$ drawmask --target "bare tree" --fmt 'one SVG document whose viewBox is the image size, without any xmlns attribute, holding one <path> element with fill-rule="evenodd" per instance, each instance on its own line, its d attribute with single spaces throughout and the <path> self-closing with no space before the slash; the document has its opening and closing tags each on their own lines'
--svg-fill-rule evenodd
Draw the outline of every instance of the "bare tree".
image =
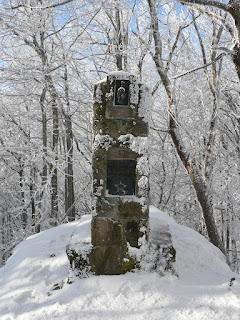
<svg viewBox="0 0 240 320">
<path fill-rule="evenodd" d="M 197 6 L 211 7 L 222 10 L 232 17 L 234 24 L 234 30 L 226 21 L 226 17 L 211 12 L 207 12 L 211 17 L 223 23 L 223 24 L 229 32 L 232 38 L 233 47 L 229 50 L 228 48 L 220 48 L 226 51 L 232 58 L 239 78 L 240 80 L 240 4 L 239 0 L 230 0 L 226 3 L 214 0 L 176 0 L 182 4 L 190 5 L 192 8 L 197 9 L 201 12 L 204 12 Z"/>
<path fill-rule="evenodd" d="M 154 42 L 154 52 L 151 54 L 158 73 L 166 92 L 168 100 L 169 130 L 170 135 L 180 159 L 186 170 L 194 188 L 205 220 L 209 238 L 211 242 L 215 245 L 225 254 L 226 254 L 224 246 L 218 233 L 213 214 L 212 196 L 209 190 L 207 182 L 201 169 L 196 158 L 192 157 L 188 148 L 184 142 L 180 133 L 179 126 L 175 111 L 176 99 L 171 80 L 168 74 L 167 69 L 164 65 L 162 55 L 162 45 L 160 32 L 159 28 L 157 6 L 155 0 L 148 0 L 151 19 L 151 26 Z"/>
</svg>

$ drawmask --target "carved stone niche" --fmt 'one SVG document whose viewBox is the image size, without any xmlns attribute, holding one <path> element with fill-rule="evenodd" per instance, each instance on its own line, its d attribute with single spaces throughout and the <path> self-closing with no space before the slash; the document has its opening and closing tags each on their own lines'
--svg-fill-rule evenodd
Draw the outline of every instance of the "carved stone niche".
<svg viewBox="0 0 240 320">
<path fill-rule="evenodd" d="M 130 82 L 129 80 L 115 80 L 114 83 L 114 94 L 115 92 L 114 99 L 114 105 L 115 107 L 124 106 L 129 106 L 130 104 L 129 88 Z"/>
<path fill-rule="evenodd" d="M 118 196 L 122 196 L 135 195 L 136 191 L 135 192 L 136 176 L 136 161 L 134 160 L 107 160 L 107 192 L 109 196 L 113 195 Z"/>
</svg>

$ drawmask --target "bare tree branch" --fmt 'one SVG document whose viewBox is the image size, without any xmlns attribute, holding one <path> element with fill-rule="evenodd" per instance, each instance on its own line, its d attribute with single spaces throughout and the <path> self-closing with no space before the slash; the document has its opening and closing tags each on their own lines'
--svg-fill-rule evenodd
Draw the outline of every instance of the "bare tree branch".
<svg viewBox="0 0 240 320">
<path fill-rule="evenodd" d="M 187 71 L 181 74 L 177 75 L 173 77 L 170 78 L 172 79 L 177 79 L 186 75 L 194 72 L 205 68 L 211 65 L 212 65 L 222 58 L 226 55 L 225 53 L 221 53 L 216 59 L 211 62 L 208 63 L 201 66 Z"/>
<path fill-rule="evenodd" d="M 15 10 L 16 9 L 21 8 L 38 9 L 42 9 L 42 10 L 58 7 L 69 3 L 75 1 L 73 0 L 66 0 L 59 3 L 56 3 L 48 6 L 42 7 L 35 7 L 29 6 L 22 4 L 20 4 L 16 6 L 11 6 L 11 9 Z"/>
<path fill-rule="evenodd" d="M 222 3 L 218 1 L 212 0 L 176 0 L 182 4 L 194 4 L 198 5 L 209 6 L 218 8 L 227 12 L 229 12 L 229 5 L 227 4 Z"/>
<path fill-rule="evenodd" d="M 177 47 L 178 43 L 182 30 L 183 30 L 188 27 L 193 23 L 193 21 L 187 24 L 188 25 L 181 26 L 179 27 L 174 43 L 170 52 L 168 60 L 166 66 L 165 70 L 168 71 L 170 66 L 170 62 L 171 63 L 174 52 Z M 199 16 L 195 18 L 197 19 L 200 15 Z"/>
</svg>

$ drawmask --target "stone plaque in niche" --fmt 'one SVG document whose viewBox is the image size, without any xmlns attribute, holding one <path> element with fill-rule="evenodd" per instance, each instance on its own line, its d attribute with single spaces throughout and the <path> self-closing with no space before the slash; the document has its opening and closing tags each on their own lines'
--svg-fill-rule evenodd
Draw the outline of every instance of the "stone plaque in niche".
<svg viewBox="0 0 240 320">
<path fill-rule="evenodd" d="M 128 80 L 115 80 L 115 92 L 114 105 L 117 106 L 129 106 L 129 89 L 130 81 Z"/>
<path fill-rule="evenodd" d="M 107 186 L 108 194 L 111 195 L 117 195 L 121 196 L 128 195 L 135 195 L 136 172 L 136 161 L 134 160 L 108 160 L 107 163 Z"/>
</svg>

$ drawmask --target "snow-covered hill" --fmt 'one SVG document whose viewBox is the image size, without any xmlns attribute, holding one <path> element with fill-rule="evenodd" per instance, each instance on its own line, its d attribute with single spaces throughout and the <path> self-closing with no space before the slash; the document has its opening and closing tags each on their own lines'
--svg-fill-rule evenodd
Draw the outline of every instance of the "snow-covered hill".
<svg viewBox="0 0 240 320">
<path fill-rule="evenodd" d="M 4 267 L 0 269 L 0 320 L 35 320 L 42 319 L 77 320 L 113 320 L 117 319 L 126 320 L 162 320 L 198 320 L 202 319 L 213 320 L 240 320 L 240 280 L 238 275 L 232 273 L 226 264 L 221 252 L 200 235 L 191 229 L 177 224 L 173 219 L 151 206 L 150 221 L 153 230 L 157 230 L 165 224 L 169 225 L 172 235 L 173 244 L 177 252 L 176 268 L 180 278 L 168 275 L 161 277 L 156 273 L 150 273 L 139 271 L 117 276 L 92 276 L 86 279 L 78 279 L 72 284 L 67 284 L 68 270 L 68 260 L 65 252 L 66 246 L 74 234 L 74 239 L 78 235 L 87 242 L 90 240 L 90 216 L 84 216 L 80 221 L 62 225 L 32 236 L 18 245 L 15 249 L 12 256 Z M 52 290 L 56 284 L 63 286 L 61 290 Z M 232 277 L 237 278 L 229 286 Z"/>
</svg>

